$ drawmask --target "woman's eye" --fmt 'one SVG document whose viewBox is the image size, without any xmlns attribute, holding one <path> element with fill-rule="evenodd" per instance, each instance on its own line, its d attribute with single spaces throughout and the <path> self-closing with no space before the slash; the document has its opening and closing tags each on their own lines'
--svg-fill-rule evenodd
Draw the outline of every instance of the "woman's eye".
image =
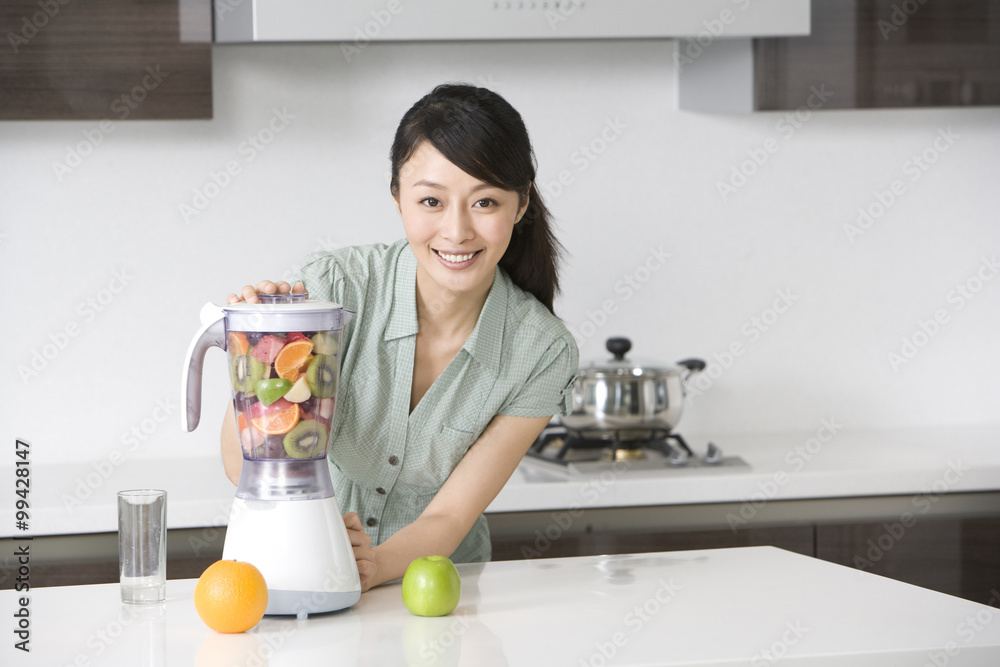
<svg viewBox="0 0 1000 667">
<path fill-rule="evenodd" d="M 422 199 L 421 198 L 420 203 L 424 204 L 430 207 L 437 207 L 440 205 L 440 201 L 435 198 L 431 197 L 426 197 Z"/>
<path fill-rule="evenodd" d="M 476 202 L 475 206 L 484 208 L 489 207 L 493 207 L 498 205 L 497 201 L 491 198 L 484 198 Z"/>
</svg>

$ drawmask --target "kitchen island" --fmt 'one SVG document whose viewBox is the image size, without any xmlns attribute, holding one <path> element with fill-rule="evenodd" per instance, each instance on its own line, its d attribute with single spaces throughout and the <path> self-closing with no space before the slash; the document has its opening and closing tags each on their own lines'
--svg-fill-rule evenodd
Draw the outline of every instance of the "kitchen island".
<svg viewBox="0 0 1000 667">
<path fill-rule="evenodd" d="M 996 428 L 990 425 L 878 431 L 850 431 L 831 418 L 830 426 L 814 433 L 733 435 L 714 438 L 727 454 L 740 456 L 748 465 L 725 468 L 701 467 L 652 471 L 618 466 L 601 474 L 581 477 L 526 458 L 487 511 L 496 560 L 769 545 L 886 575 L 905 582 L 988 604 L 993 588 L 1000 588 L 1000 450 Z M 0 537 L 32 537 L 32 565 L 36 586 L 109 582 L 117 578 L 116 490 L 128 488 L 163 488 L 168 490 L 168 578 L 196 577 L 220 555 L 235 487 L 225 478 L 218 455 L 201 459 L 129 459 L 32 465 L 29 530 L 16 532 L 14 504 L 0 507 Z M 12 556 L 0 557 L 0 589 L 13 586 Z M 703 451 L 707 438 L 686 437 L 697 454 Z M 13 476 L 14 470 L 0 466 L 0 474 Z"/>
<path fill-rule="evenodd" d="M 353 609 L 297 620 L 291 617 L 266 617 L 253 631 L 240 635 L 219 635 L 201 624 L 191 600 L 195 580 L 169 580 L 166 604 L 144 607 L 122 606 L 117 584 L 46 588 L 29 591 L 31 653 L 17 651 L 9 629 L 0 660 L 4 665 L 129 665 L 186 666 L 267 665 L 271 667 L 313 665 L 564 665 L 597 667 L 607 665 L 756 665 L 880 667 L 936 665 L 990 667 L 1000 664 L 1000 613 L 996 609 L 770 547 L 518 561 L 459 565 L 463 588 L 460 605 L 451 615 L 439 618 L 413 617 L 401 603 L 399 584 L 389 584 L 367 592 Z M 20 593 L 0 591 L 4 617 L 12 624 Z"/>
</svg>

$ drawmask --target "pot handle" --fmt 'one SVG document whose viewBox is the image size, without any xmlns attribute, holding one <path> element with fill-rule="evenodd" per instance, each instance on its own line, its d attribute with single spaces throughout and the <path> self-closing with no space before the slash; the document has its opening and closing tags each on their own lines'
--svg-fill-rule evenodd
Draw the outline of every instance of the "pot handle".
<svg viewBox="0 0 1000 667">
<path fill-rule="evenodd" d="M 704 360 L 696 358 L 689 358 L 676 362 L 677 365 L 687 369 L 687 373 L 682 380 L 686 383 L 689 377 L 694 374 L 702 371 L 706 368 L 706 363 Z"/>
</svg>

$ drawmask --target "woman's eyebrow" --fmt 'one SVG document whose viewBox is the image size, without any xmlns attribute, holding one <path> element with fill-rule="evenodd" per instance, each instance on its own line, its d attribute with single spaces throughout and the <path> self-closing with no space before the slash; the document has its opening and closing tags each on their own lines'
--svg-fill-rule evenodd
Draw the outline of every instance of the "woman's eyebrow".
<svg viewBox="0 0 1000 667">
<path fill-rule="evenodd" d="M 425 179 L 421 179 L 412 184 L 413 187 L 422 186 L 439 189 L 447 189 L 442 185 Z M 475 192 L 496 187 L 486 183 L 481 183 L 473 187 L 471 191 Z"/>
</svg>

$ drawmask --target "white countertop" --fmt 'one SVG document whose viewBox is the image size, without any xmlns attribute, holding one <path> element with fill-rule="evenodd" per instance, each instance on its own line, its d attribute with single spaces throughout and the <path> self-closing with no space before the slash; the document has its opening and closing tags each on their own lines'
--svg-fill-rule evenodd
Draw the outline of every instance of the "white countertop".
<svg viewBox="0 0 1000 667">
<path fill-rule="evenodd" d="M 839 498 L 1000 490 L 1000 426 L 939 427 L 901 431 L 839 431 L 823 443 L 815 433 L 729 436 L 714 439 L 727 455 L 738 455 L 750 465 L 736 470 L 705 468 L 673 470 L 660 474 L 650 471 L 625 470 L 584 478 L 569 477 L 526 459 L 488 509 L 492 513 L 563 509 L 742 502 L 756 498 L 771 500 Z M 118 490 L 132 488 L 165 488 L 168 492 L 168 527 L 183 528 L 226 525 L 235 487 L 225 478 L 219 457 L 213 456 L 198 460 L 174 459 L 130 460 L 99 470 L 94 463 L 86 462 L 31 467 L 30 528 L 25 534 L 34 536 L 117 531 L 115 495 Z M 12 494 L 0 510 L 0 537 L 12 537 L 16 528 Z M 689 436 L 688 442 L 697 454 L 704 451 L 706 440 Z M 14 479 L 12 466 L 0 467 L 0 479 Z"/>
<path fill-rule="evenodd" d="M 117 584 L 34 589 L 30 591 L 31 653 L 15 651 L 9 628 L 0 652 L 4 665 L 123 665 L 223 667 L 227 665 L 445 665 L 482 667 L 508 665 L 685 665 L 722 666 L 749 665 L 884 667 L 946 664 L 950 667 L 994 667 L 1000 663 L 1000 610 L 771 547 L 747 548 L 459 565 L 463 588 L 460 606 L 448 617 L 415 618 L 402 605 L 398 583 L 366 592 L 352 609 L 298 621 L 289 617 L 267 617 L 252 631 L 239 635 L 219 635 L 200 623 L 191 600 L 195 580 L 168 581 L 166 604 L 140 608 L 122 606 Z M 10 628 L 16 593 L 2 590 L 0 601 Z"/>
</svg>

